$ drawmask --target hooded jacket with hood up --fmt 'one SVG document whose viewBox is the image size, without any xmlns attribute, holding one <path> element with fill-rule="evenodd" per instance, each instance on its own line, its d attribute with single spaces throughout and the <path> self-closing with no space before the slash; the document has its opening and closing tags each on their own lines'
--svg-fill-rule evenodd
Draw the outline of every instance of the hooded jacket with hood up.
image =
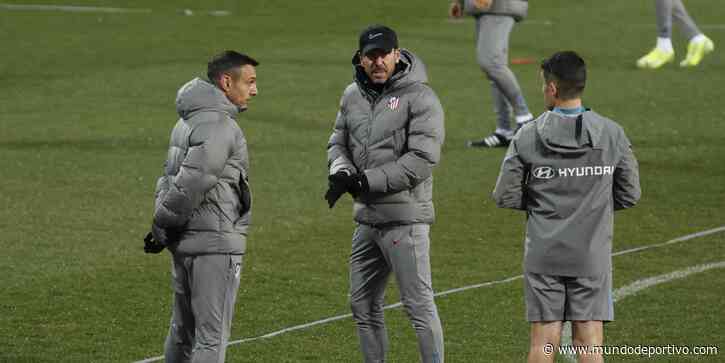
<svg viewBox="0 0 725 363">
<path fill-rule="evenodd" d="M 245 137 L 236 122 L 237 115 L 241 110 L 230 102 L 220 89 L 205 80 L 197 78 L 183 85 L 177 93 L 176 106 L 180 118 L 172 130 L 169 149 L 163 175 L 157 182 L 154 221 L 159 227 L 180 232 L 178 241 L 170 241 L 168 248 L 174 253 L 189 255 L 216 253 L 241 254 L 245 252 L 245 241 L 250 218 L 251 197 L 248 185 L 249 164 Z"/>
<path fill-rule="evenodd" d="M 428 86 L 425 65 L 412 53 L 403 49 L 396 71 L 379 93 L 369 84 L 370 80 L 359 65 L 359 55 L 353 58 L 354 80 L 344 91 L 332 134 L 328 144 L 328 164 L 330 175 L 344 169 L 352 173 L 366 173 L 370 191 L 361 195 L 354 201 L 354 219 L 359 223 L 375 226 L 421 223 L 433 223 L 435 214 L 432 198 L 433 186 L 432 169 L 439 161 L 444 135 L 444 113 L 439 100 L 433 90 Z"/>
<path fill-rule="evenodd" d="M 635 206 L 641 194 L 637 161 L 631 149 L 631 145 L 622 128 L 618 124 L 591 111 L 586 111 L 578 117 L 565 116 L 555 112 L 548 112 L 521 128 L 513 139 L 503 162 L 493 195 L 498 207 L 523 210 L 527 212 L 524 269 L 534 273 L 563 276 L 599 276 L 610 271 L 613 227 L 613 211 Z"/>
</svg>

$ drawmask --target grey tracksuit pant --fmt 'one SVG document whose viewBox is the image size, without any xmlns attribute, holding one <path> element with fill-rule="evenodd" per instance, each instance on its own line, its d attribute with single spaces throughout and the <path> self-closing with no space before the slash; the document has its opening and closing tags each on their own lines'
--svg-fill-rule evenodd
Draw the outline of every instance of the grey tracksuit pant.
<svg viewBox="0 0 725 363">
<path fill-rule="evenodd" d="M 226 345 L 229 338 L 236 297 L 239 286 L 242 263 L 242 255 L 221 254 L 209 254 L 194 256 L 174 256 L 172 264 L 172 284 L 174 292 L 174 302 L 169 332 L 165 344 L 165 359 L 167 363 L 224 363 Z"/>
<path fill-rule="evenodd" d="M 411 320 L 416 333 L 422 362 L 427 363 L 444 363 L 443 335 L 432 288 L 429 254 L 429 224 L 418 224 L 378 228 L 360 224 L 354 232 L 350 262 L 350 300 L 353 317 L 357 324 L 361 348 L 365 363 L 374 363 L 385 362 L 385 356 L 388 346 L 387 334 L 385 329 L 383 312 L 385 288 L 391 271 L 395 277 L 400 290 L 401 302 Z"/>
<path fill-rule="evenodd" d="M 476 17 L 477 60 L 479 65 L 490 80 L 495 112 L 497 116 L 497 129 L 508 131 L 512 130 L 510 121 L 512 108 L 515 116 L 522 116 L 530 113 L 522 92 L 515 75 L 508 66 L 508 59 L 509 37 L 515 22 L 514 17 L 502 15 L 484 15 Z"/>
<path fill-rule="evenodd" d="M 671 38 L 672 30 L 672 25 L 673 19 L 681 29 L 688 40 L 701 33 L 694 21 L 690 16 L 684 6 L 681 0 L 655 0 L 658 32 L 658 36 L 662 38 Z"/>
</svg>

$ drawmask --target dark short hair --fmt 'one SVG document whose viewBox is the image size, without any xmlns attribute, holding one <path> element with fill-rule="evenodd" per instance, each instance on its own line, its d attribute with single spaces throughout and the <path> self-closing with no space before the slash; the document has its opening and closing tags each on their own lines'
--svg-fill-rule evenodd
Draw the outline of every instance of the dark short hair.
<svg viewBox="0 0 725 363">
<path fill-rule="evenodd" d="M 208 62 L 207 73 L 208 79 L 215 84 L 222 75 L 242 66 L 247 65 L 258 66 L 260 62 L 245 54 L 230 50 L 226 50 L 216 55 Z"/>
<path fill-rule="evenodd" d="M 541 65 L 541 69 L 546 82 L 554 82 L 558 90 L 558 99 L 566 100 L 580 97 L 585 89 L 586 81 L 586 65 L 583 59 L 574 51 L 562 51 L 554 54 L 549 58 L 544 60 Z"/>
</svg>

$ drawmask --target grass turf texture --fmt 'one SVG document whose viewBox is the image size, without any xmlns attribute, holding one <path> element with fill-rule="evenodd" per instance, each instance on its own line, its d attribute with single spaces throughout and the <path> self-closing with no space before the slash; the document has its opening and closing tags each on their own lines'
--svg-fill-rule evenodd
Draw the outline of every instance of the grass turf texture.
<svg viewBox="0 0 725 363">
<path fill-rule="evenodd" d="M 263 62 L 258 70 L 260 94 L 240 120 L 249 142 L 255 198 L 254 217 L 231 339 L 256 335 L 347 312 L 347 259 L 353 227 L 348 196 L 332 212 L 325 206 L 325 148 L 342 90 L 351 80 L 350 60 L 361 28 L 376 21 L 397 28 L 402 45 L 413 50 L 426 61 L 432 83 L 446 110 L 447 137 L 441 165 L 435 170 L 437 221 L 432 230 L 433 283 L 438 291 L 516 275 L 521 271 L 523 214 L 496 209 L 489 198 L 504 150 L 474 150 L 463 148 L 465 140 L 489 134 L 494 124 L 488 84 L 475 63 L 473 21 L 448 22 L 445 2 L 397 1 L 377 4 L 349 1 L 208 1 L 203 9 L 232 11 L 231 17 L 184 16 L 180 8 L 200 9 L 194 1 L 78 1 L 72 5 L 153 8 L 151 14 L 105 14 L 15 11 L 0 10 L 0 41 L 4 50 L 0 66 L 0 169 L 3 175 L 0 196 L 0 343 L 0 361 L 125 362 L 161 354 L 170 314 L 169 257 L 143 255 L 141 239 L 150 224 L 155 178 L 160 174 L 170 130 L 176 120 L 173 101 L 178 86 L 205 71 L 205 60 L 220 49 L 241 49 Z M 718 50 L 696 69 L 682 70 L 673 65 L 655 72 L 636 70 L 633 62 L 655 43 L 654 10 L 651 2 L 550 0 L 532 4 L 529 20 L 514 28 L 510 56 L 541 59 L 559 49 L 576 49 L 590 65 L 586 105 L 622 123 L 634 143 L 641 166 L 643 201 L 636 209 L 616 215 L 615 250 L 658 242 L 723 224 L 722 208 L 725 197 L 725 112 L 721 105 L 725 60 Z M 616 305 L 617 322 L 607 326 L 606 339 L 610 344 L 718 344 L 725 319 L 717 310 L 725 277 L 722 270 L 714 270 L 644 291 Z M 520 280 L 515 282 L 456 294 L 437 299 L 444 326 L 447 360 L 453 362 L 522 362 L 529 344 Z M 349 319 L 273 338 L 228 348 L 228 362 L 359 362 L 354 324 Z M 693 265 L 725 259 L 723 233 L 667 247 L 615 258 L 615 286 Z M 403 311 L 388 311 L 391 362 L 416 362 L 416 342 Z M 542 110 L 537 64 L 513 66 L 533 111 Z M 719 24 L 724 11 L 704 0 L 686 3 L 699 24 Z M 725 45 L 725 29 L 716 26 L 703 29 L 719 45 Z M 677 59 L 684 56 L 686 43 L 676 37 Z M 611 357 L 610 361 L 646 361 L 640 357 Z M 392 283 L 387 301 L 397 302 L 397 291 Z M 664 358 L 672 362 L 689 361 L 687 357 Z"/>
</svg>

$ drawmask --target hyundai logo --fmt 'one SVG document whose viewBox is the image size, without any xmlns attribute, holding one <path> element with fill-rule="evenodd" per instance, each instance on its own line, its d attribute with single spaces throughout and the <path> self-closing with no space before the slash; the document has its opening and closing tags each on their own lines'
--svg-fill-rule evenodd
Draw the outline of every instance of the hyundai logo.
<svg viewBox="0 0 725 363">
<path fill-rule="evenodd" d="M 555 177 L 554 169 L 552 167 L 548 166 L 542 166 L 535 169 L 534 168 L 533 175 L 534 177 L 540 179 L 551 179 Z"/>
</svg>

